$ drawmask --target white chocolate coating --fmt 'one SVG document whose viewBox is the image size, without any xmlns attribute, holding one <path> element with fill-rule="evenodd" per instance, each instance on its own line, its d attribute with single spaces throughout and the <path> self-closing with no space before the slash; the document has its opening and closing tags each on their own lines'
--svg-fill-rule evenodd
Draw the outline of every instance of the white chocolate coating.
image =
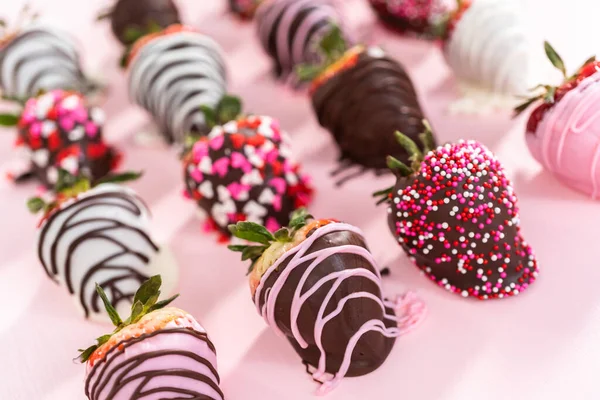
<svg viewBox="0 0 600 400">
<path fill-rule="evenodd" d="M 468 8 L 454 29 L 444 51 L 446 60 L 459 80 L 473 86 L 493 92 L 508 95 L 515 95 L 526 94 L 531 85 L 533 64 L 531 38 L 527 31 L 527 24 L 519 4 L 513 0 L 474 0 L 473 4 Z"/>
<path fill-rule="evenodd" d="M 38 237 L 38 255 L 48 275 L 59 284 L 66 287 L 87 317 L 106 319 L 106 314 L 100 298 L 96 295 L 95 284 L 102 286 L 113 305 L 124 315 L 128 314 L 133 296 L 141 283 L 151 276 L 161 274 L 164 282 L 163 291 L 168 294 L 173 288 L 177 269 L 169 253 L 155 245 L 148 233 L 149 223 L 149 210 L 133 190 L 115 184 L 103 184 L 86 192 L 75 199 L 66 202 L 44 222 L 40 229 Z"/>
<path fill-rule="evenodd" d="M 154 39 L 143 47 L 132 62 L 129 75 L 129 91 L 131 99 L 144 108 L 152 115 L 161 132 L 169 143 L 182 143 L 187 133 L 202 131 L 205 123 L 203 114 L 199 107 L 203 105 L 214 107 L 226 92 L 226 74 L 224 61 L 221 54 L 220 46 L 210 38 L 199 33 L 186 31 L 171 34 Z"/>
<path fill-rule="evenodd" d="M 4 47 L 0 49 L 0 88 L 4 96 L 26 99 L 34 96 L 41 90 L 47 91 L 57 89 L 75 90 L 81 92 L 86 92 L 89 87 L 89 83 L 82 72 L 77 47 L 71 37 L 57 29 L 34 25 L 24 30 Z"/>
</svg>

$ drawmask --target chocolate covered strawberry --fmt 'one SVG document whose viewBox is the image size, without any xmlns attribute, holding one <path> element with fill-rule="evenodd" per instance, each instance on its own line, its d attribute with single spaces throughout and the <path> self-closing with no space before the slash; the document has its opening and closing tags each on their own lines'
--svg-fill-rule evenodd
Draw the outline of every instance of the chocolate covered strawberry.
<svg viewBox="0 0 600 400">
<path fill-rule="evenodd" d="M 230 250 L 242 252 L 242 260 L 250 260 L 249 280 L 252 297 L 258 312 L 272 329 L 288 339 L 309 370 L 313 367 L 312 378 L 321 384 L 318 393 L 323 395 L 334 388 L 345 377 L 361 376 L 372 372 L 382 365 L 390 353 L 398 336 L 405 333 L 422 319 L 425 309 L 423 303 L 411 292 L 393 301 L 383 300 L 379 269 L 366 244 L 363 234 L 357 227 L 331 219 L 315 220 L 303 210 L 298 210 L 287 227 L 271 233 L 264 227 L 250 222 L 240 222 L 229 227 L 234 236 L 255 243 L 248 245 L 231 245 Z"/>
<path fill-rule="evenodd" d="M 415 139 L 423 129 L 422 121 L 424 118 L 415 89 L 410 78 L 405 70 L 398 62 L 387 56 L 381 48 L 357 46 L 349 48 L 339 28 L 334 25 L 320 43 L 320 49 L 323 54 L 324 63 L 315 65 L 306 65 L 297 70 L 301 79 L 312 81 L 311 92 L 313 108 L 321 125 L 330 131 L 340 149 L 340 157 L 344 168 L 354 164 L 386 173 L 385 156 L 391 154 L 404 161 L 408 162 L 408 154 L 394 139 L 394 130 L 401 129 Z"/>
<path fill-rule="evenodd" d="M 182 310 L 168 306 L 177 296 L 159 302 L 161 277 L 157 275 L 144 282 L 135 294 L 130 316 L 124 321 L 112 306 L 101 288 L 96 286 L 97 294 L 103 301 L 107 312 L 116 327 L 114 331 L 96 339 L 96 344 L 84 350 L 80 350 L 80 360 L 86 363 L 85 394 L 89 400 L 127 400 L 144 398 L 151 399 L 170 399 L 181 398 L 215 400 L 224 400 L 224 395 L 219 386 L 220 380 L 217 370 L 215 348 L 204 329 L 194 317 Z"/>
<path fill-rule="evenodd" d="M 101 19 L 110 18 L 112 31 L 116 38 L 125 46 L 130 46 L 137 40 L 146 34 L 154 32 L 166 28 L 171 25 L 180 23 L 180 18 L 178 9 L 173 0 L 117 0 L 113 6 L 97 18 Z"/>
<path fill-rule="evenodd" d="M 292 160 L 287 134 L 281 130 L 277 121 L 267 116 L 250 116 L 237 118 L 241 108 L 239 100 L 231 97 L 225 97 L 215 111 L 203 106 L 207 120 L 214 126 L 208 136 L 199 137 L 184 159 L 184 167 L 186 194 L 195 201 L 206 214 L 211 228 L 229 237 L 228 225 L 240 221 L 248 221 L 264 224 L 272 232 L 287 224 L 293 211 L 308 204 L 311 200 L 312 192 L 308 177 L 300 171 L 300 166 Z"/>
<path fill-rule="evenodd" d="M 102 136 L 102 128 L 104 121 L 104 113 L 99 108 L 86 106 L 83 96 L 78 93 L 60 90 L 54 90 L 30 99 L 26 102 L 20 116 L 12 118 L 8 115 L 3 115 L 2 121 L 5 125 L 16 124 L 18 131 L 17 146 L 23 150 L 30 164 L 30 174 L 50 189 L 57 183 L 59 169 L 63 169 L 74 175 L 81 175 L 94 181 L 105 176 L 118 166 L 120 155 L 115 149 L 106 144 Z"/>
<path fill-rule="evenodd" d="M 495 94 L 498 99 L 525 94 L 531 85 L 531 80 L 536 74 L 536 53 L 532 50 L 533 38 L 531 34 L 530 23 L 525 17 L 526 13 L 522 9 L 524 3 L 517 0 L 456 0 L 457 7 L 448 13 L 446 18 L 436 26 L 435 33 L 443 42 L 444 57 L 467 95 L 486 93 L 488 97 L 493 98 L 490 94 Z M 481 101 L 467 102 L 472 106 L 470 112 L 479 112 L 482 105 Z"/>
<path fill-rule="evenodd" d="M 540 85 L 535 89 L 542 92 L 515 109 L 517 115 L 531 106 L 536 105 L 528 119 L 526 139 L 529 149 L 536 160 L 565 184 L 589 195 L 593 198 L 600 198 L 600 119 L 598 119 L 600 95 L 600 62 L 593 57 L 589 59 L 572 76 L 568 76 L 564 62 L 547 41 L 545 47 L 546 53 L 552 64 L 562 73 L 564 80 L 560 86 Z"/>
<path fill-rule="evenodd" d="M 385 23 L 388 27 L 403 34 L 410 33 L 428 38 L 432 37 L 432 27 L 438 24 L 450 11 L 452 7 L 452 1 L 444 0 L 368 0 L 372 7 L 376 12 L 381 21 Z"/>
<path fill-rule="evenodd" d="M 421 152 L 415 143 L 401 133 L 397 133 L 398 141 L 411 153 L 411 164 L 407 165 L 389 156 L 388 164 L 398 178 L 396 185 L 376 194 L 383 196 L 382 201 L 387 201 L 390 228 L 407 254 L 424 273 L 441 287 L 465 297 L 474 297 L 482 300 L 517 295 L 529 287 L 538 277 L 538 265 L 532 250 L 522 237 L 517 199 L 510 181 L 507 177 L 501 164 L 486 147 L 476 141 L 462 141 L 433 148 L 429 131 L 421 137 L 426 151 Z"/>
</svg>

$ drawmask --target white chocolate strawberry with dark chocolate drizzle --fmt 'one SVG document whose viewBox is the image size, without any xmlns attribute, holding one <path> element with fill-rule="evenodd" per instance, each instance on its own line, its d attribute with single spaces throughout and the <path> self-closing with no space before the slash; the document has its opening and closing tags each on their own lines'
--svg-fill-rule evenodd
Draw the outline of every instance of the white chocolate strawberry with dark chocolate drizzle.
<svg viewBox="0 0 600 400">
<path fill-rule="evenodd" d="M 501 164 L 486 147 L 476 141 L 462 141 L 438 147 L 422 154 L 412 140 L 397 132 L 398 139 L 412 155 L 412 163 L 410 167 L 390 157 L 387 163 L 399 177 L 396 186 L 376 194 L 387 196 L 390 227 L 403 248 L 420 269 L 441 287 L 465 297 L 474 297 L 482 300 L 517 295 L 529 287 L 538 277 L 538 265 L 532 250 L 521 235 L 517 198 Z M 422 137 L 427 142 L 427 135 Z"/>
</svg>

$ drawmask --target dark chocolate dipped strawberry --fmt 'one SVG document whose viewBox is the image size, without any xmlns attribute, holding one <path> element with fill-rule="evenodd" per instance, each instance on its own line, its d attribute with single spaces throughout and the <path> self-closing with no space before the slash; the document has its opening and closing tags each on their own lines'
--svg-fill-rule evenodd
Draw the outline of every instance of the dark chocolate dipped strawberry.
<svg viewBox="0 0 600 400">
<path fill-rule="evenodd" d="M 46 187 L 51 188 L 56 184 L 59 176 L 59 169 L 63 169 L 74 175 L 82 175 L 94 181 L 105 176 L 118 166 L 120 155 L 115 149 L 105 143 L 102 136 L 102 128 L 104 121 L 104 114 L 101 109 L 94 107 L 88 108 L 82 95 L 78 93 L 61 90 L 54 90 L 30 99 L 25 103 L 20 115 L 4 114 L 0 116 L 0 123 L 5 126 L 16 125 L 18 130 L 17 146 L 22 149 L 30 163 L 30 171 L 28 175 L 32 175 Z"/>
<path fill-rule="evenodd" d="M 240 221 L 251 221 L 265 225 L 271 231 L 275 231 L 287 224 L 293 211 L 308 204 L 311 200 L 312 192 L 308 177 L 300 171 L 300 166 L 292 160 L 287 134 L 281 130 L 277 121 L 268 116 L 256 116 L 238 117 L 241 107 L 238 99 L 226 95 L 215 110 L 202 106 L 207 122 L 214 127 L 207 136 L 191 139 L 196 140 L 188 153 L 184 158 L 184 172 L 187 195 L 198 203 L 199 207 L 205 212 L 211 229 L 220 232 L 224 238 L 229 237 L 228 225 Z"/>
<path fill-rule="evenodd" d="M 101 14 L 98 19 L 110 18 L 111 26 L 114 36 L 125 46 L 130 46 L 137 40 L 146 34 L 154 32 L 165 28 L 173 24 L 177 24 L 181 22 L 179 12 L 177 7 L 173 0 L 117 0 L 115 4 L 107 11 Z"/>
<path fill-rule="evenodd" d="M 159 274 L 145 281 L 134 294 L 132 303 L 130 316 L 123 320 L 100 286 L 96 285 L 95 295 L 103 301 L 106 312 L 115 326 L 113 331 L 96 339 L 96 344 L 80 351 L 79 361 L 86 364 L 86 372 L 84 389 L 86 397 L 90 400 L 174 399 L 223 400 L 225 396 L 220 388 L 220 379 L 217 369 L 216 350 L 205 329 L 192 315 L 180 309 L 168 306 L 178 295 L 159 301 L 162 281 Z"/>
<path fill-rule="evenodd" d="M 410 137 L 416 139 L 424 128 L 421 122 L 424 118 L 413 84 L 403 67 L 378 48 L 367 48 L 359 46 L 348 49 L 339 28 L 333 27 L 330 32 L 322 41 L 320 46 L 326 60 L 323 65 L 305 66 L 297 70 L 302 80 L 312 80 L 311 91 L 313 106 L 320 124 L 331 132 L 339 147 L 341 160 L 379 171 L 386 171 L 385 156 L 390 154 L 407 163 L 410 154 L 395 141 L 394 132 L 400 128 Z"/>
<path fill-rule="evenodd" d="M 121 67 L 125 67 L 128 59 L 130 50 L 134 43 L 146 35 L 156 33 L 174 24 L 178 24 L 181 22 L 179 12 L 177 7 L 173 0 L 117 0 L 113 7 L 99 15 L 98 20 L 110 19 L 112 32 L 117 39 L 126 48 L 120 61 Z"/>
<path fill-rule="evenodd" d="M 392 157 L 388 157 L 388 165 L 398 177 L 396 185 L 376 194 L 382 197 L 382 203 L 387 200 L 390 228 L 407 254 L 424 273 L 441 287 L 465 297 L 474 297 L 482 300 L 517 295 L 529 287 L 538 277 L 538 265 L 531 247 L 524 240 L 521 233 L 517 198 L 501 164 L 486 147 L 476 141 L 462 141 L 434 148 L 429 130 L 422 137 L 425 151 L 421 152 L 413 140 L 400 133 L 396 133 L 398 140 L 411 154 L 411 164 L 407 165 Z"/>
<path fill-rule="evenodd" d="M 232 235 L 257 244 L 253 245 L 231 245 L 230 250 L 242 252 L 242 260 L 251 260 L 249 278 L 252 297 L 258 311 L 272 329 L 288 339 L 309 370 L 313 367 L 312 378 L 321 384 L 318 394 L 324 394 L 335 387 L 343 377 L 361 376 L 372 372 L 382 365 L 392 350 L 396 338 L 419 322 L 425 311 L 423 303 L 411 292 L 391 302 L 383 299 L 379 269 L 365 242 L 362 232 L 354 226 L 333 220 L 315 220 L 303 210 L 298 210 L 287 228 L 283 228 L 272 234 L 265 228 L 254 223 L 240 222 L 230 227 Z"/>
</svg>

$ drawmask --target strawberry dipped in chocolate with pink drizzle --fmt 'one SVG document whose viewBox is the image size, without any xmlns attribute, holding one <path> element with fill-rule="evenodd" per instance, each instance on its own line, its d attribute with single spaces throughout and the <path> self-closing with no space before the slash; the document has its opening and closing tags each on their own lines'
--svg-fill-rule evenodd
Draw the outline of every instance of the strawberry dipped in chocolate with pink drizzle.
<svg viewBox="0 0 600 400">
<path fill-rule="evenodd" d="M 289 226 L 272 234 L 265 228 L 254 223 L 240 222 L 229 227 L 234 236 L 255 243 L 248 245 L 229 245 L 230 250 L 242 252 L 242 260 L 252 260 L 249 272 L 250 289 L 257 311 L 277 334 L 288 339 L 314 380 L 320 383 L 317 394 L 325 394 L 336 387 L 344 377 L 356 377 L 372 373 L 385 362 L 395 344 L 397 337 L 411 330 L 424 316 L 425 306 L 412 291 L 391 301 L 384 300 L 378 265 L 369 251 L 362 233 L 357 227 L 331 219 L 315 220 L 303 208 L 295 213 Z"/>
<path fill-rule="evenodd" d="M 532 249 L 522 236 L 517 198 L 511 183 L 498 159 L 483 145 L 474 141 L 463 141 L 434 147 L 429 127 L 421 137 L 425 150 L 421 151 L 414 141 L 400 133 L 396 133 L 397 139 L 411 155 L 411 164 L 407 165 L 392 157 L 388 157 L 388 165 L 398 177 L 396 185 L 375 194 L 388 204 L 389 224 L 393 234 L 411 259 L 429 278 L 445 289 L 463 296 L 483 300 L 508 297 L 520 294 L 536 281 L 538 274 L 538 265 Z"/>
<path fill-rule="evenodd" d="M 230 235 L 227 225 L 241 221 L 250 221 L 265 225 L 269 231 L 273 232 L 289 223 L 291 213 L 298 208 L 308 205 L 312 197 L 312 190 L 308 176 L 301 172 L 299 164 L 292 160 L 289 141 L 286 133 L 280 128 L 278 121 L 266 116 L 256 116 L 238 117 L 241 110 L 241 104 L 237 98 L 225 96 L 214 110 L 202 106 L 206 119 L 213 127 L 208 136 L 197 137 L 184 159 L 184 168 L 186 195 L 196 201 L 207 217 L 207 227 L 220 233 L 222 239 L 227 240 Z"/>
<path fill-rule="evenodd" d="M 168 306 L 178 295 L 159 301 L 161 281 L 160 275 L 156 275 L 144 282 L 135 293 L 130 316 L 124 321 L 108 300 L 106 295 L 100 286 L 96 286 L 97 294 L 103 301 L 107 312 L 115 326 L 113 332 L 96 338 L 96 343 L 80 353 L 79 359 L 86 364 L 86 373 L 84 391 L 88 400 L 122 400 L 145 399 L 150 400 L 175 399 L 224 400 L 224 395 L 220 387 L 220 379 L 217 369 L 216 350 L 206 331 L 192 315 L 180 309 Z"/>
</svg>

